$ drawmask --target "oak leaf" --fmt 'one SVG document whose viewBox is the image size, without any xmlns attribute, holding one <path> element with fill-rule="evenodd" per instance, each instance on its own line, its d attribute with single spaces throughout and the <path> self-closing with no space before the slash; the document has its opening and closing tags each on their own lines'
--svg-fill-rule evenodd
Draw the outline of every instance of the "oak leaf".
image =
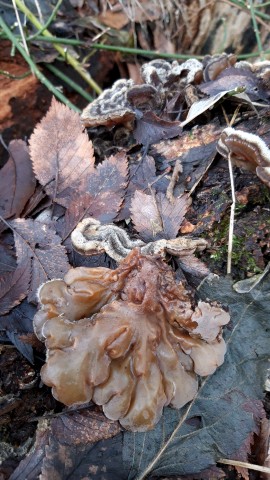
<svg viewBox="0 0 270 480">
<path fill-rule="evenodd" d="M 30 139 L 30 153 L 33 164 L 34 174 L 53 201 L 61 204 L 67 206 L 71 192 L 84 184 L 94 169 L 94 156 L 92 142 L 89 141 L 87 133 L 82 131 L 82 127 L 79 114 L 53 99 L 49 110 L 46 115 L 36 127 Z"/>
<path fill-rule="evenodd" d="M 136 191 L 131 203 L 131 217 L 137 231 L 139 232 L 142 239 L 147 242 L 154 241 L 162 238 L 171 239 L 176 237 L 180 227 L 191 201 L 188 196 L 185 194 L 178 198 L 172 203 L 167 199 L 165 194 L 161 192 L 156 194 L 148 195 L 140 191 Z"/>
</svg>

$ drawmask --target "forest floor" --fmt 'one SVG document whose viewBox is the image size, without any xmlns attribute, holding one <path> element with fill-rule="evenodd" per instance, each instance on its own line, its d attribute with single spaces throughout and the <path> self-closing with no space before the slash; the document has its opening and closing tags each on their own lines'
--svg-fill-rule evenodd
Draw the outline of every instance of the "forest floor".
<svg viewBox="0 0 270 480">
<path fill-rule="evenodd" d="M 38 12 L 32 1 L 15 0 L 13 8 L 1 1 L 0 86 L 1 112 L 0 181 L 0 480 L 86 479 L 125 480 L 149 478 L 206 479 L 270 479 L 269 456 L 269 348 L 270 283 L 268 273 L 270 254 L 270 66 L 268 47 L 268 7 L 252 1 L 248 11 L 246 2 L 210 2 L 203 8 L 196 2 L 184 3 L 138 2 L 88 2 L 72 0 L 38 2 Z M 39 372 L 46 361 L 46 348 L 33 332 L 33 320 L 38 308 L 36 292 L 47 280 L 63 279 L 70 268 L 81 267 L 117 269 L 126 247 L 121 238 L 104 243 L 99 239 L 99 247 L 89 253 L 86 246 L 78 252 L 71 241 L 71 233 L 83 219 L 93 217 L 103 225 L 118 226 L 131 244 L 135 239 L 144 244 L 184 239 L 186 246 L 168 243 L 159 253 L 179 284 L 185 287 L 193 312 L 199 300 L 229 312 L 231 321 L 222 329 L 227 348 L 224 362 L 213 375 L 200 377 L 198 391 L 191 402 L 179 410 L 167 406 L 154 429 L 145 432 L 127 431 L 117 421 L 106 418 L 101 407 L 89 402 L 80 406 L 66 407 L 54 398 L 49 387 L 43 383 Z M 218 19 L 223 15 L 227 22 L 227 33 L 240 15 L 243 29 L 215 49 Z M 24 33 L 17 29 L 17 12 Z M 232 241 L 231 259 L 228 253 L 230 237 Z M 176 18 L 178 35 L 173 35 Z M 232 206 L 234 214 L 232 233 Z"/>
</svg>

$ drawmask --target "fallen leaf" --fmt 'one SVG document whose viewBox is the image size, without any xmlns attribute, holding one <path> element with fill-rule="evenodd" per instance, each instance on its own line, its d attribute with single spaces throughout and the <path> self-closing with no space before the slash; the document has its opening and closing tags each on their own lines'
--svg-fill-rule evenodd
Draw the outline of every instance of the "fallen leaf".
<svg viewBox="0 0 270 480">
<path fill-rule="evenodd" d="M 68 261 L 65 247 L 61 245 L 61 239 L 55 232 L 52 227 L 35 220 L 29 219 L 17 219 L 10 222 L 14 235 L 16 251 L 19 262 L 26 261 L 31 267 L 31 280 L 28 295 L 28 301 L 36 301 L 36 292 L 39 286 L 46 281 L 55 278 L 63 278 L 64 274 L 68 271 L 70 267 Z"/>
<path fill-rule="evenodd" d="M 233 90 L 239 87 L 244 87 L 245 93 L 249 95 L 252 100 L 267 100 L 268 98 L 261 82 L 254 73 L 249 70 L 234 67 L 230 67 L 222 71 L 218 77 L 214 80 L 208 82 L 200 83 L 199 88 L 202 92 L 212 96 L 216 95 L 225 90 Z"/>
<path fill-rule="evenodd" d="M 128 184 L 124 198 L 123 205 L 118 215 L 117 219 L 118 221 L 126 219 L 130 217 L 130 211 L 131 201 L 132 197 L 136 190 L 143 191 L 148 189 L 148 185 L 155 181 L 156 177 L 156 170 L 154 158 L 148 155 L 144 155 L 138 162 L 130 164 L 129 168 L 130 170 L 129 180 Z"/>
<path fill-rule="evenodd" d="M 27 296 L 28 292 L 31 275 L 31 269 L 28 261 L 23 254 L 19 261 L 18 265 L 15 271 L 9 272 L 0 277 L 0 298 L 1 302 L 0 311 L 0 315 L 3 315 L 7 313 L 14 307 L 17 305 Z M 25 249 L 24 252 L 25 255 Z"/>
<path fill-rule="evenodd" d="M 85 191 L 81 190 L 70 199 L 70 204 L 65 213 L 63 229 L 61 231 L 62 238 L 66 239 L 81 220 L 88 216 L 94 217 L 104 223 L 109 223 L 116 217 L 122 203 L 127 183 L 128 173 L 128 166 L 125 152 L 120 152 L 114 156 L 112 156 L 100 163 L 92 173 L 88 180 Z"/>
<path fill-rule="evenodd" d="M 259 400 L 263 399 L 265 378 L 268 365 L 270 335 L 268 325 L 270 310 L 270 281 L 266 278 L 259 288 L 247 294 L 237 294 L 233 289 L 229 279 L 213 277 L 207 281 L 203 282 L 198 292 L 202 299 L 213 299 L 229 306 L 231 321 L 226 330 L 227 351 L 224 364 L 212 375 L 204 379 L 196 397 L 187 408 L 177 411 L 167 408 L 161 421 L 154 430 L 144 433 L 124 433 L 124 444 L 123 455 L 125 468 L 130 468 L 130 479 L 141 480 L 151 473 L 153 476 L 184 475 L 192 475 L 216 464 L 218 459 L 232 457 L 245 443 L 251 432 L 258 432 L 258 420 L 262 414 L 261 404 Z"/>
<path fill-rule="evenodd" d="M 31 480 L 38 478 L 42 480 L 55 479 L 73 479 L 94 478 L 108 480 L 127 480 L 128 472 L 123 470 L 121 458 L 122 444 L 122 435 L 117 435 L 120 431 L 119 424 L 106 418 L 103 414 L 85 408 L 84 410 L 64 413 L 54 418 L 50 421 L 40 421 L 38 426 L 36 442 L 30 453 L 19 465 L 10 478 L 10 480 L 17 480 L 24 478 Z"/>
<path fill-rule="evenodd" d="M 172 138 L 178 136 L 182 130 L 180 122 L 176 121 L 169 121 L 161 119 L 157 115 L 150 111 L 145 112 L 142 118 L 138 119 L 136 123 L 136 127 L 133 133 L 135 138 L 138 143 L 145 145 L 150 145 L 164 139 Z"/>
<path fill-rule="evenodd" d="M 0 215 L 5 219 L 12 217 L 18 217 L 23 210 L 27 202 L 34 192 L 36 183 L 36 181 L 33 173 L 31 161 L 29 155 L 28 148 L 25 142 L 21 140 L 14 140 L 10 142 L 8 149 L 10 154 L 8 161 L 0 171 Z"/>
<path fill-rule="evenodd" d="M 36 311 L 36 307 L 30 304 L 25 300 L 21 303 L 15 308 L 12 309 L 10 313 L 0 316 L 0 330 L 4 331 L 9 339 L 29 362 L 33 364 L 34 362 L 32 346 L 24 342 L 20 337 L 21 335 L 26 334 L 33 332 L 33 317 Z"/>
<path fill-rule="evenodd" d="M 82 127 L 79 114 L 73 111 L 53 98 L 50 108 L 46 115 L 36 127 L 29 141 L 31 158 L 35 175 L 53 201 L 65 206 L 69 205 L 69 198 L 71 191 L 83 186 L 93 171 L 94 167 L 94 157 L 92 143 L 88 138 L 87 133 L 82 131 Z"/>
<path fill-rule="evenodd" d="M 211 96 L 208 98 L 202 99 L 193 103 L 190 108 L 187 117 L 180 125 L 183 127 L 192 121 L 200 115 L 205 112 L 211 108 L 213 108 L 216 103 L 222 99 L 227 96 L 237 95 L 243 91 L 243 87 L 238 87 L 231 90 L 229 89 L 223 90 L 216 94 Z"/>
<path fill-rule="evenodd" d="M 58 417 L 52 420 L 51 424 L 52 436 L 60 442 L 71 446 L 76 445 L 93 443 L 113 437 L 121 431 L 119 423 L 108 419 L 100 412 L 87 409 L 84 410 L 65 413 Z"/>
<path fill-rule="evenodd" d="M 174 202 L 170 203 L 165 194 L 161 192 L 156 194 L 148 195 L 140 191 L 136 191 L 131 203 L 131 218 L 134 224 L 135 229 L 139 232 L 141 238 L 147 242 L 154 241 L 162 238 L 171 239 L 176 237 L 180 227 L 191 201 L 186 193 L 180 197 L 176 198 Z"/>
</svg>

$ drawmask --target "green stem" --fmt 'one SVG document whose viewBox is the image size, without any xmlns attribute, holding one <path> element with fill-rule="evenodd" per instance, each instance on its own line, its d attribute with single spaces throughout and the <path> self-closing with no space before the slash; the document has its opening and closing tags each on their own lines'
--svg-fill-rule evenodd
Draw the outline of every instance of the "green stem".
<svg viewBox="0 0 270 480">
<path fill-rule="evenodd" d="M 241 0 L 231 0 L 232 5 L 233 4 L 242 10 L 249 11 L 249 7 L 247 6 L 246 2 L 245 2 Z M 265 20 L 269 20 L 270 18 L 270 16 L 269 15 L 259 11 L 255 9 L 254 8 L 254 13 L 256 16 L 261 18 Z"/>
<path fill-rule="evenodd" d="M 92 96 L 88 94 L 85 90 L 76 83 L 62 72 L 56 67 L 53 65 L 49 63 L 45 63 L 46 68 L 51 71 L 51 72 L 62 80 L 66 83 L 83 97 L 90 102 L 94 101 L 93 100 Z"/>
<path fill-rule="evenodd" d="M 0 75 L 2 75 L 12 79 L 18 80 L 23 79 L 30 75 L 31 73 L 31 71 L 28 71 L 21 75 L 14 75 L 10 73 L 7 71 L 0 69 Z"/>
<path fill-rule="evenodd" d="M 26 38 L 26 41 L 30 41 L 41 35 L 47 28 L 53 20 L 62 3 L 63 0 L 58 0 L 58 1 L 51 14 L 46 22 L 42 27 L 42 28 L 35 33 L 35 34 L 30 36 Z"/>
<path fill-rule="evenodd" d="M 251 17 L 254 31 L 258 47 L 258 50 L 260 54 L 260 58 L 263 60 L 265 60 L 265 58 L 263 52 L 263 47 L 261 41 L 260 35 L 256 18 L 254 11 L 253 0 L 248 0 Z"/>
<path fill-rule="evenodd" d="M 0 15 L 0 26 L 3 30 L 8 38 L 11 42 L 16 48 L 28 64 L 31 69 L 39 80 L 60 100 L 70 108 L 80 113 L 80 110 L 74 105 L 57 89 L 52 85 L 49 81 L 40 71 L 24 49 L 23 47 L 14 36 L 10 29 L 5 23 L 2 17 Z"/>
<path fill-rule="evenodd" d="M 90 75 L 74 57 L 68 52 L 63 48 L 54 42 L 54 36 L 46 29 L 44 29 L 43 33 L 46 37 L 50 38 L 52 42 L 54 47 L 67 62 L 69 64 L 73 67 L 75 71 L 77 71 L 82 78 L 90 85 L 97 94 L 100 94 L 102 91 L 95 81 L 94 81 Z M 26 16 L 31 23 L 40 31 L 43 27 L 43 26 L 32 13 L 24 4 L 21 0 L 15 0 L 17 6 Z"/>
</svg>

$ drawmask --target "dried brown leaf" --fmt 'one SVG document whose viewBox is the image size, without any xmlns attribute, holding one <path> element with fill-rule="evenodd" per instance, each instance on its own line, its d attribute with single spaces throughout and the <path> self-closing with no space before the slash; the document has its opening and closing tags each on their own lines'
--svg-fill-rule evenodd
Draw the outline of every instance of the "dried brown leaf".
<svg viewBox="0 0 270 480">
<path fill-rule="evenodd" d="M 39 286 L 46 281 L 55 278 L 62 278 L 69 269 L 69 265 L 66 252 L 65 247 L 61 245 L 61 239 L 55 232 L 51 226 L 42 223 L 36 220 L 28 219 L 18 219 L 9 222 L 14 232 L 15 243 L 18 260 L 21 261 L 25 257 L 31 266 L 31 280 L 28 298 L 29 301 L 35 301 L 36 297 L 36 292 Z"/>
<path fill-rule="evenodd" d="M 159 142 L 161 140 L 172 138 L 178 136 L 182 130 L 180 122 L 176 121 L 170 121 L 164 120 L 160 118 L 152 112 L 148 111 L 149 112 L 144 113 L 143 117 L 137 121 L 136 127 L 134 131 L 134 136 L 138 142 L 144 145 L 148 145 Z"/>
<path fill-rule="evenodd" d="M 101 478 L 105 480 L 123 480 L 127 478 L 127 473 L 124 469 L 121 459 L 122 441 L 122 435 L 117 435 L 120 431 L 119 424 L 108 419 L 99 412 L 92 411 L 86 410 L 65 413 L 55 418 L 50 422 L 44 420 L 40 422 L 37 429 L 36 442 L 29 455 L 23 459 L 11 476 L 11 480 L 20 480 L 24 478 L 31 480 L 38 478 L 43 480 L 72 478 L 80 479 Z"/>
<path fill-rule="evenodd" d="M 21 140 L 12 140 L 9 145 L 9 150 L 10 156 L 7 162 L 1 170 L 0 181 L 0 215 L 6 219 L 14 216 L 18 217 L 21 213 L 25 205 L 34 192 L 36 183 L 29 154 L 28 148 L 25 142 Z"/>
<path fill-rule="evenodd" d="M 59 441 L 68 445 L 76 445 L 92 443 L 109 438 L 119 433 L 121 430 L 119 423 L 108 419 L 100 412 L 91 411 L 87 409 L 80 411 L 70 412 L 62 415 L 55 419 L 53 419 L 51 425 L 53 437 Z"/>
<path fill-rule="evenodd" d="M 31 276 L 31 269 L 29 263 L 26 258 L 22 257 L 15 271 L 7 273 L 0 278 L 0 315 L 3 315 L 7 313 L 14 307 L 20 303 L 27 295 Z"/>
<path fill-rule="evenodd" d="M 82 131 L 82 127 L 79 114 L 53 99 L 51 106 L 46 115 L 36 127 L 30 139 L 30 153 L 33 164 L 34 173 L 39 181 L 44 187 L 48 195 L 55 201 L 65 206 L 68 204 L 71 191 L 86 182 L 94 167 L 94 157 L 92 143 L 88 138 L 87 133 Z"/>
<path fill-rule="evenodd" d="M 156 194 L 148 195 L 139 191 L 136 191 L 131 203 L 131 217 L 136 229 L 140 234 L 141 238 L 147 242 L 157 240 L 162 238 L 171 239 L 176 237 L 181 224 L 183 220 L 191 201 L 187 195 L 185 194 L 175 199 L 174 203 L 170 203 L 165 194 L 161 192 Z"/>
<path fill-rule="evenodd" d="M 122 203 L 127 182 L 128 168 L 126 155 L 123 151 L 100 163 L 90 177 L 85 191 L 80 191 L 76 196 L 74 195 L 66 212 L 64 227 L 61 234 L 63 238 L 67 238 L 71 232 L 83 218 L 90 216 L 94 217 L 104 223 L 110 223 L 116 216 Z"/>
<path fill-rule="evenodd" d="M 155 162 L 152 156 L 146 155 L 137 163 L 130 164 L 130 173 L 128 186 L 126 192 L 124 199 L 123 205 L 117 218 L 117 220 L 121 220 L 126 219 L 130 217 L 130 211 L 131 199 L 136 190 L 142 191 L 147 189 L 148 185 L 155 181 L 156 177 L 156 171 Z"/>
<path fill-rule="evenodd" d="M 26 299 L 17 306 L 18 307 L 12 309 L 8 314 L 0 316 L 0 330 L 4 332 L 9 340 L 11 341 L 20 352 L 30 363 L 34 363 L 33 353 L 31 344 L 27 344 L 22 336 L 31 335 L 31 332 L 33 332 L 33 317 L 36 311 L 36 307 L 28 303 Z M 29 272 L 29 281 L 30 279 L 30 265 L 27 261 Z"/>
</svg>

